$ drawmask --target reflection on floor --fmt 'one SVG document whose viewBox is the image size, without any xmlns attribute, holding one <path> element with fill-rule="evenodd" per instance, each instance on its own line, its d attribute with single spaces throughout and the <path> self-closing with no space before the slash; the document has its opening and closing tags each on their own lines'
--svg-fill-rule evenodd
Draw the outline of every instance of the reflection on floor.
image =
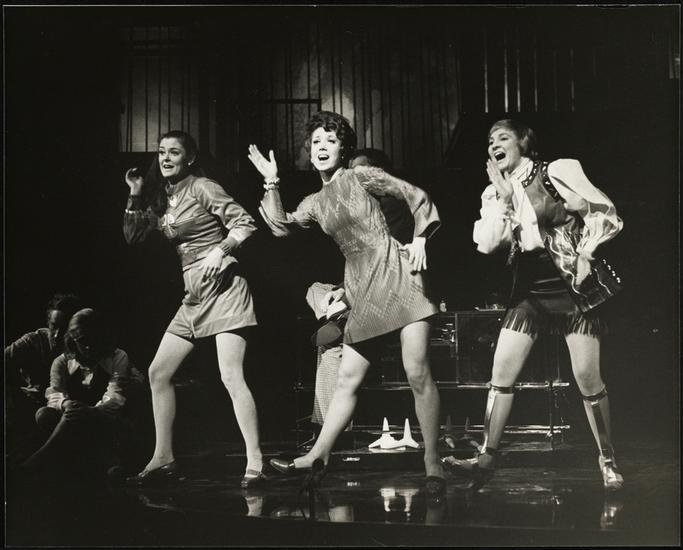
<svg viewBox="0 0 683 550">
<path fill-rule="evenodd" d="M 128 545 L 288 545 L 319 546 L 348 544 L 469 545 L 521 544 L 538 545 L 582 544 L 676 544 L 679 540 L 679 476 L 678 449 L 633 443 L 621 447 L 620 466 L 626 480 L 626 488 L 616 493 L 603 492 L 594 449 L 588 445 L 558 448 L 547 456 L 535 445 L 518 445 L 519 456 L 511 450 L 493 479 L 476 493 L 467 478 L 449 476 L 446 494 L 436 499 L 424 493 L 419 452 L 372 454 L 374 468 L 369 468 L 367 451 L 337 453 L 329 471 L 312 495 L 301 488 L 306 476 L 288 478 L 272 473 L 269 483 L 258 489 L 239 489 L 241 456 L 224 447 L 182 458 L 183 478 L 171 486 L 139 490 L 112 488 L 83 494 L 72 490 L 53 498 L 43 491 L 39 499 L 20 490 L 8 499 L 7 542 L 11 544 Z M 361 456 L 357 462 L 342 460 Z M 402 471 L 398 457 L 407 465 Z"/>
</svg>

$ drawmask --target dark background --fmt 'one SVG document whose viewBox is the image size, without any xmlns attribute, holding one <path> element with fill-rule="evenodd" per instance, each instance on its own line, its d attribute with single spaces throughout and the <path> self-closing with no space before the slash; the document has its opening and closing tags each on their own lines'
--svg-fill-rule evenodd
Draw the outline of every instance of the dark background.
<svg viewBox="0 0 683 550">
<path fill-rule="evenodd" d="M 121 346 L 144 371 L 183 294 L 181 272 L 173 249 L 159 237 L 135 249 L 124 242 L 121 225 L 127 192 L 122 173 L 131 165 L 146 166 L 154 155 L 120 152 L 119 121 L 125 103 L 120 94 L 121 65 L 126 59 L 119 29 L 137 25 L 187 25 L 205 39 L 192 48 L 209 51 L 229 38 L 244 49 L 225 53 L 235 63 L 224 68 L 236 82 L 247 77 L 251 44 L 275 44 L 287 30 L 331 21 L 340 35 L 386 26 L 405 34 L 443 32 L 446 43 L 453 36 L 460 48 L 459 122 L 435 160 L 419 134 L 408 135 L 400 173 L 431 192 L 444 223 L 429 247 L 431 277 L 438 296 L 446 298 L 450 309 L 471 309 L 495 288 L 505 289 L 508 279 L 500 259 L 477 254 L 470 237 L 485 179 L 486 132 L 491 122 L 506 114 L 496 94 L 501 84 L 490 61 L 489 105 L 483 105 L 481 76 L 485 55 L 476 41 L 486 29 L 494 37 L 510 23 L 583 53 L 589 43 L 601 63 L 577 53 L 572 66 L 593 76 L 589 86 L 576 87 L 573 108 L 543 103 L 550 92 L 539 85 L 539 107 L 510 113 L 528 122 L 539 134 L 543 159 L 580 158 L 588 177 L 614 201 L 626 227 L 604 250 L 623 278 L 626 290 L 604 311 L 611 328 L 603 347 L 603 374 L 611 393 L 615 429 L 625 434 L 648 432 L 673 440 L 677 437 L 679 412 L 679 293 L 678 218 L 679 72 L 661 61 L 678 54 L 678 7 L 591 8 L 564 7 L 490 8 L 327 8 L 24 8 L 4 8 L 5 54 L 4 306 L 6 343 L 43 323 L 44 306 L 54 292 L 69 289 L 111 316 Z M 333 244 L 316 229 L 284 241 L 271 237 L 256 211 L 262 190 L 254 170 L 242 163 L 236 172 L 219 154 L 212 173 L 254 217 L 261 228 L 238 254 L 253 292 L 260 325 L 251 336 L 247 375 L 256 399 L 264 439 L 282 438 L 293 427 L 297 345 L 296 316 L 309 313 L 303 297 L 311 282 L 341 280 L 344 262 Z M 201 379 L 210 399 L 200 396 L 179 421 L 191 428 L 197 425 L 231 440 L 238 434 L 226 391 L 220 386 L 213 342 L 204 343 L 179 375 Z M 288 208 L 316 189 L 317 177 L 311 172 L 291 170 L 281 176 L 291 184 L 284 196 Z M 248 142 L 237 137 L 229 153 L 245 151 Z M 569 69 L 559 62 L 555 79 Z M 452 403 L 453 394 L 441 398 Z"/>
</svg>

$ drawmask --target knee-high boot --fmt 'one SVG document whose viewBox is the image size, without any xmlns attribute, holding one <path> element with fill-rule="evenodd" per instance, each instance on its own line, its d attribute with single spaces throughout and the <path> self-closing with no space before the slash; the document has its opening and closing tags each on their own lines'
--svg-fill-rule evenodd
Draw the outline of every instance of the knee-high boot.
<svg viewBox="0 0 683 550">
<path fill-rule="evenodd" d="M 605 489 L 610 490 L 620 489 L 623 485 L 623 477 L 619 472 L 615 461 L 614 452 L 611 440 L 609 405 L 607 390 L 604 387 L 603 390 L 591 396 L 583 396 L 584 404 L 589 423 L 600 452 L 599 461 L 599 465 L 603 478 Z"/>
<path fill-rule="evenodd" d="M 483 470 L 487 470 L 492 473 L 495 466 L 495 459 L 498 453 L 498 446 L 502 437 L 512 406 L 514 395 L 512 386 L 508 387 L 498 386 L 491 384 L 489 389 L 485 413 L 483 431 L 484 439 L 478 455 L 470 459 L 457 459 L 451 456 L 442 458 L 442 463 L 448 468 L 454 471 L 466 471 L 479 473 Z"/>
</svg>

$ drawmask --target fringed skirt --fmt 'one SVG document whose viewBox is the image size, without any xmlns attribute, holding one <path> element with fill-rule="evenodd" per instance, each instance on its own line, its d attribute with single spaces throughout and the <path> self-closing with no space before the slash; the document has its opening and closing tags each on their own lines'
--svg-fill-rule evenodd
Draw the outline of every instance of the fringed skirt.
<svg viewBox="0 0 683 550">
<path fill-rule="evenodd" d="M 572 298 L 558 274 L 556 268 L 548 254 L 544 251 L 523 252 L 519 257 L 514 291 L 510 305 L 503 320 L 502 327 L 536 337 L 541 332 L 566 335 L 571 334 L 585 334 L 598 337 L 602 334 L 603 330 L 600 320 L 594 312 L 582 313 Z"/>
</svg>

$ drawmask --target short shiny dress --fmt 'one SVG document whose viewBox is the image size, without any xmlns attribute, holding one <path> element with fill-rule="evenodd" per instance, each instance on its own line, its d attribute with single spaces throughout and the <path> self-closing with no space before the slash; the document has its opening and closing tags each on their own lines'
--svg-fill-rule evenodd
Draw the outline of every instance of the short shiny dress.
<svg viewBox="0 0 683 550">
<path fill-rule="evenodd" d="M 231 253 L 256 230 L 253 218 L 214 181 L 204 177 L 190 175 L 174 185 L 167 185 L 168 204 L 165 214 L 159 218 L 148 206 L 144 211 L 141 197 L 130 195 L 126 208 L 123 226 L 125 238 L 130 245 L 144 240 L 151 231 L 158 230 L 175 246 L 182 265 L 185 294 L 181 305 L 166 331 L 187 340 L 206 337 L 257 324 L 251 295 L 247 282 L 239 273 L 238 262 Z M 217 246 L 224 254 L 219 274 L 211 279 L 203 279 L 202 260 Z"/>
<path fill-rule="evenodd" d="M 344 329 L 344 343 L 351 344 L 368 340 L 393 331 L 437 313 L 438 308 L 427 296 L 423 273 L 412 271 L 407 251 L 400 251 L 401 244 L 392 237 L 376 196 L 390 195 L 405 201 L 415 220 L 414 237 L 430 237 L 440 224 L 437 209 L 424 191 L 377 168 L 364 166 L 351 169 L 339 169 L 328 183 L 318 192 L 306 197 L 294 213 L 285 213 L 277 190 L 267 191 L 261 204 L 260 212 L 276 236 L 289 235 L 295 227 L 306 228 L 317 222 L 324 232 L 332 237 L 345 257 L 344 289 L 352 309 Z"/>
</svg>

